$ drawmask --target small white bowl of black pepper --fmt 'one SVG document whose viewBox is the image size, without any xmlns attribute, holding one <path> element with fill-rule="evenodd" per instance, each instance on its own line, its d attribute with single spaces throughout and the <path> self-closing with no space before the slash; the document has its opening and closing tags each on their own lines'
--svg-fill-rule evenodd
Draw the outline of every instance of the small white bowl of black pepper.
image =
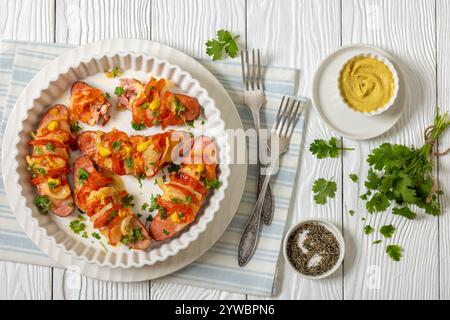
<svg viewBox="0 0 450 320">
<path fill-rule="evenodd" d="M 345 252 L 345 244 L 341 232 L 331 222 L 321 219 L 309 219 L 301 221 L 291 228 L 290 228 L 285 237 L 283 245 L 283 250 L 284 256 L 287 262 L 298 275 L 308 279 L 322 279 L 328 277 L 338 270 L 344 258 Z"/>
</svg>

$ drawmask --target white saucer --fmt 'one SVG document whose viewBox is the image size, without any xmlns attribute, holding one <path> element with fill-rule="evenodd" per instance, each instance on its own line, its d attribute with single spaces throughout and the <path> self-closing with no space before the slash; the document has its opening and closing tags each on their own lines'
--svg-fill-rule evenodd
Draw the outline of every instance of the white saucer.
<svg viewBox="0 0 450 320">
<path fill-rule="evenodd" d="M 313 104 L 323 122 L 332 130 L 338 134 L 344 137 L 356 140 L 363 140 L 375 138 L 391 129 L 400 118 L 405 105 L 405 87 L 403 79 L 403 73 L 400 65 L 396 63 L 395 58 L 383 50 L 367 45 L 360 44 L 356 45 L 351 45 L 340 48 L 326 57 L 318 68 L 314 76 L 311 95 Z M 362 53 L 368 53 L 380 55 L 389 60 L 396 68 L 399 78 L 399 91 L 395 104 L 387 111 L 375 116 L 368 116 L 354 111 L 347 107 L 340 96 L 337 82 L 338 76 L 343 64 L 352 57 Z"/>
</svg>

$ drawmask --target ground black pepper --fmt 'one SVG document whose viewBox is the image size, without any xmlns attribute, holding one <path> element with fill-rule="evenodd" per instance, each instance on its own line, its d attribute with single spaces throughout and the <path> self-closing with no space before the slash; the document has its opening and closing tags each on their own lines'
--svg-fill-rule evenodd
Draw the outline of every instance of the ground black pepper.
<svg viewBox="0 0 450 320">
<path fill-rule="evenodd" d="M 340 245 L 333 233 L 320 224 L 314 222 L 303 224 L 290 235 L 287 244 L 287 254 L 290 261 L 297 271 L 308 276 L 318 276 L 325 273 L 333 268 L 336 264 L 340 255 Z"/>
</svg>

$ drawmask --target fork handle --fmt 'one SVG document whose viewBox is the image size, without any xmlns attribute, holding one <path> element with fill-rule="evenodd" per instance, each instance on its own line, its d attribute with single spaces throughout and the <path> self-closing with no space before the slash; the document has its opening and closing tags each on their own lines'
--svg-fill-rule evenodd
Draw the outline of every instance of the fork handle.
<svg viewBox="0 0 450 320">
<path fill-rule="evenodd" d="M 259 235 L 261 224 L 261 212 L 264 204 L 265 196 L 269 183 L 274 166 L 270 166 L 262 184 L 261 191 L 259 195 L 252 213 L 251 214 L 240 240 L 238 248 L 238 262 L 241 267 L 245 266 L 251 259 L 255 251 Z"/>
<path fill-rule="evenodd" d="M 260 155 L 260 117 L 259 113 L 253 112 L 252 113 L 254 119 L 255 127 L 257 135 L 257 197 L 261 192 L 262 184 L 264 176 L 261 174 L 262 164 L 261 166 Z M 273 207 L 272 192 L 269 185 L 265 194 L 263 207 L 261 213 L 261 218 L 266 225 L 270 225 L 272 223 L 273 213 Z"/>
</svg>

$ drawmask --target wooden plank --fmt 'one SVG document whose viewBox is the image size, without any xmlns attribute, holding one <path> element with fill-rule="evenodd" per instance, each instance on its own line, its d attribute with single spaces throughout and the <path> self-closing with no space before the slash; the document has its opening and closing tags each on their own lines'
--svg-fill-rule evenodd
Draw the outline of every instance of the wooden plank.
<svg viewBox="0 0 450 320">
<path fill-rule="evenodd" d="M 51 268 L 37 266 L 10 262 L 1 261 L 0 264 L 0 300 L 10 300 L 14 299 L 19 300 L 48 300 L 52 298 L 52 272 Z"/>
<path fill-rule="evenodd" d="M 249 1 L 247 10 L 248 44 L 249 48 L 261 48 L 263 55 L 264 64 L 276 65 L 300 69 L 300 80 L 298 94 L 310 96 L 311 82 L 315 70 L 320 62 L 327 54 L 340 45 L 340 0 L 312 1 L 266 1 Z M 304 139 L 304 151 L 301 157 L 300 174 L 295 208 L 288 227 L 301 219 L 312 217 L 318 217 L 328 219 L 340 227 L 342 222 L 342 197 L 339 191 L 334 199 L 325 206 L 316 205 L 312 198 L 311 188 L 314 180 L 320 177 L 329 179 L 334 177 L 339 189 L 341 185 L 341 163 L 339 159 L 318 161 L 308 150 L 308 146 L 314 139 L 331 137 L 332 134 L 319 119 L 316 111 L 310 110 L 307 120 Z M 297 276 L 285 265 L 281 270 L 282 283 L 277 293 L 277 297 L 283 299 L 342 299 L 342 275 L 340 271 L 332 278 L 313 282 L 302 279 Z M 250 296 L 248 298 L 260 298 Z"/>
<path fill-rule="evenodd" d="M 43 42 L 54 42 L 55 10 L 55 0 L 38 0 L 34 1 L 18 0 L 0 0 L 0 5 L 2 9 L 0 12 L 0 34 L 3 39 L 8 39 Z"/>
<path fill-rule="evenodd" d="M 68 299 L 79 300 L 136 300 L 150 300 L 149 282 L 126 283 L 121 283 L 102 281 L 91 279 L 69 271 L 66 269 L 54 268 L 53 283 L 53 299 L 58 300 Z"/>
<path fill-rule="evenodd" d="M 209 58 L 205 53 L 205 42 L 215 36 L 216 31 L 223 28 L 240 35 L 240 43 L 243 44 L 245 39 L 245 0 L 224 1 L 218 0 L 185 1 L 173 0 L 154 0 L 152 10 L 152 40 L 160 42 L 181 50 L 196 57 Z M 206 299 L 243 299 L 246 295 L 233 294 L 219 291 L 165 283 L 164 281 L 157 280 L 151 282 L 151 299 L 195 299 L 199 298 Z"/>
<path fill-rule="evenodd" d="M 344 289 L 346 299 L 430 299 L 438 297 L 438 218 L 423 215 L 414 222 L 386 213 L 368 216 L 368 223 L 377 230 L 382 226 L 391 223 L 398 228 L 394 238 L 386 242 L 401 245 L 404 249 L 404 257 L 401 262 L 394 262 L 388 258 L 385 252 L 385 243 L 376 246 L 372 244 L 373 240 L 380 238 L 378 232 L 370 236 L 364 236 L 361 218 L 367 215 L 363 202 L 356 196 L 365 192 L 363 184 L 369 167 L 365 160 L 372 149 L 384 142 L 388 142 L 419 146 L 423 144 L 423 131 L 432 121 L 436 104 L 435 71 L 435 2 L 431 0 L 365 1 L 343 1 L 343 44 L 358 43 L 367 43 L 386 49 L 395 55 L 404 69 L 403 77 L 407 86 L 408 103 L 404 114 L 398 124 L 386 134 L 370 141 L 359 142 L 345 140 L 346 144 L 356 148 L 356 152 L 348 153 L 344 159 L 344 204 L 350 209 L 356 210 L 357 214 L 353 217 L 346 215 L 344 219 L 347 249 Z M 358 186 L 349 180 L 348 175 L 353 172 L 359 174 L 360 180 Z"/>
<path fill-rule="evenodd" d="M 87 1 L 69 0 L 57 1 L 56 12 L 56 42 L 72 44 L 82 44 L 102 39 L 113 38 L 131 38 L 150 39 L 151 30 L 150 28 L 151 6 L 151 1 L 141 0 L 91 0 Z"/>
<path fill-rule="evenodd" d="M 53 42 L 54 38 L 54 0 L 40 0 L 31 2 L 20 0 L 0 0 L 0 33 L 2 39 L 9 39 L 29 41 Z M 0 261 L 0 299 L 51 299 L 52 292 L 51 291 L 52 272 L 51 268 L 29 265 Z"/>
<path fill-rule="evenodd" d="M 439 180 L 441 189 L 444 191 L 444 195 L 441 199 L 441 204 L 443 211 L 442 215 L 439 219 L 439 231 L 440 257 L 439 261 L 440 269 L 440 281 L 439 285 L 440 293 L 440 298 L 446 300 L 450 299 L 450 216 L 450 203 L 449 199 L 450 191 L 450 156 L 442 156 L 439 160 Z M 450 3 L 445 0 L 438 0 L 436 9 L 437 57 L 437 86 L 438 90 L 437 99 L 437 105 L 446 110 L 450 110 L 450 84 L 449 79 L 450 58 L 448 54 L 450 51 L 450 22 L 448 18 L 450 13 Z M 447 132 L 440 140 L 440 152 L 445 151 L 450 145 L 450 136 Z"/>
</svg>

